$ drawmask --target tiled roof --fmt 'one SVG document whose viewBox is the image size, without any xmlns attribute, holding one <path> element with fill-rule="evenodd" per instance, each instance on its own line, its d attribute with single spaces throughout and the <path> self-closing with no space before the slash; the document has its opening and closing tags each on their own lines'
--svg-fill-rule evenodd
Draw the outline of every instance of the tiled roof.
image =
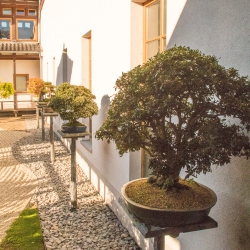
<svg viewBox="0 0 250 250">
<path fill-rule="evenodd" d="M 3 52 L 23 52 L 27 53 L 32 52 L 34 53 L 35 52 L 39 53 L 41 51 L 41 47 L 39 43 L 33 43 L 15 42 L 7 42 L 1 43 L 0 41 L 0 53 Z"/>
</svg>

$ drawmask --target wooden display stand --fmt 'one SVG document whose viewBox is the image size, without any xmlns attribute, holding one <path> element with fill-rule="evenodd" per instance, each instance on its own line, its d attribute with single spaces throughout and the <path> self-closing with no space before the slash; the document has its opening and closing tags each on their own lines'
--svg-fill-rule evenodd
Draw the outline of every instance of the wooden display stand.
<svg viewBox="0 0 250 250">
<path fill-rule="evenodd" d="M 81 133 L 64 133 L 60 130 L 58 130 L 58 133 L 63 137 L 61 138 L 71 139 L 71 144 L 70 148 L 71 154 L 71 181 L 70 186 L 71 204 L 71 211 L 73 211 L 77 209 L 77 192 L 76 173 L 76 140 L 79 138 L 83 138 L 83 137 L 91 135 L 91 133 L 87 132 L 88 131 Z"/>
<path fill-rule="evenodd" d="M 218 227 L 218 223 L 210 217 L 208 216 L 206 220 L 205 220 L 200 223 L 194 224 L 175 227 L 159 227 L 152 225 L 145 224 L 139 219 L 136 216 L 129 212 L 125 204 L 125 201 L 121 198 L 120 197 L 119 202 L 124 210 L 130 218 L 134 225 L 141 233 L 145 238 L 154 238 L 154 250 L 164 250 L 165 248 L 165 236 L 168 235 L 174 238 L 178 237 L 180 233 L 182 233 L 196 231 L 215 228 Z"/>
</svg>

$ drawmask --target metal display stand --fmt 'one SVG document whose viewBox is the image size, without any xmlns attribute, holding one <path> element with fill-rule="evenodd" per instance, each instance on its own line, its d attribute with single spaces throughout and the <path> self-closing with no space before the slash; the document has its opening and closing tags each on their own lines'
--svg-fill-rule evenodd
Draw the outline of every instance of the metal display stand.
<svg viewBox="0 0 250 250">
<path fill-rule="evenodd" d="M 47 103 L 42 104 L 38 102 L 36 104 L 36 114 L 37 124 L 37 128 L 39 128 L 39 112 L 41 111 L 42 113 L 42 108 L 45 107 L 47 107 Z M 42 124 L 44 121 L 43 120 L 43 116 L 42 119 Z M 42 117 L 42 114 L 41 115 Z"/>
<path fill-rule="evenodd" d="M 70 186 L 71 210 L 73 211 L 77 209 L 77 192 L 76 173 L 76 141 L 79 137 L 80 138 L 91 135 L 91 133 L 87 132 L 87 131 L 83 133 L 64 133 L 60 130 L 58 130 L 58 133 L 63 137 L 61 138 L 71 139 L 71 144 L 70 148 L 71 154 L 71 181 Z"/>
<path fill-rule="evenodd" d="M 125 204 L 125 201 L 121 198 L 120 197 L 119 202 L 124 210 L 133 222 L 134 226 L 138 229 L 145 238 L 154 238 L 154 250 L 164 250 L 165 248 L 165 235 L 168 235 L 174 238 L 178 237 L 180 233 L 182 233 L 196 231 L 215 228 L 218 227 L 218 223 L 210 217 L 208 215 L 207 219 L 199 223 L 194 224 L 175 227 L 159 227 L 152 225 L 145 224 L 138 218 L 133 214 L 129 212 Z"/>
<path fill-rule="evenodd" d="M 58 115 L 58 113 L 54 112 L 47 112 L 49 113 L 42 112 L 42 121 L 44 121 L 44 117 L 50 117 L 50 133 L 49 131 L 50 137 L 50 142 L 51 156 L 51 160 L 52 164 L 53 164 L 55 160 L 54 143 L 54 139 L 53 122 L 53 117 L 59 116 Z M 42 133 L 43 141 L 45 138 L 45 133 L 44 122 L 42 122 Z"/>
</svg>

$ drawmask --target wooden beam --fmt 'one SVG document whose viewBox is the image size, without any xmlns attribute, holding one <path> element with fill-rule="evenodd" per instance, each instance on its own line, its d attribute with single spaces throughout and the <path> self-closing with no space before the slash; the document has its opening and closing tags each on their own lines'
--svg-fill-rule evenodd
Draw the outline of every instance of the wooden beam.
<svg viewBox="0 0 250 250">
<path fill-rule="evenodd" d="M 38 52 L 37 54 L 23 55 L 15 55 L 17 56 L 9 55 L 4 55 L 0 54 L 0 60 L 13 60 L 14 57 L 17 60 L 39 60 L 40 58 Z"/>
</svg>

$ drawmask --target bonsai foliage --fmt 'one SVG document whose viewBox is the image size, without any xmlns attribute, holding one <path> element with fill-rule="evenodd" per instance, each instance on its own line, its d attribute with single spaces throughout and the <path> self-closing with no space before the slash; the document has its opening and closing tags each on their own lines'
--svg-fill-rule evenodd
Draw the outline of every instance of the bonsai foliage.
<svg viewBox="0 0 250 250">
<path fill-rule="evenodd" d="M 165 188 L 178 184 L 181 169 L 186 168 L 186 178 L 211 171 L 211 165 L 223 165 L 229 163 L 232 156 L 249 156 L 249 139 L 246 133 L 250 127 L 250 84 L 248 78 L 239 76 L 237 70 L 233 68 L 227 69 L 220 65 L 216 57 L 205 55 L 197 50 L 193 50 L 187 47 L 175 47 L 156 55 L 143 65 L 137 67 L 122 75 L 116 82 L 115 89 L 119 91 L 115 96 L 111 103 L 106 120 L 96 134 L 97 140 L 106 138 L 108 142 L 114 141 L 121 156 L 128 151 L 136 151 L 142 148 L 150 155 L 149 166 L 152 170 L 152 174 L 157 177 L 157 184 Z"/>
<path fill-rule="evenodd" d="M 48 96 L 50 99 L 55 92 L 56 86 L 55 86 L 50 82 L 44 82 L 43 88 L 41 90 L 41 94 L 43 95 L 48 94 Z"/>
<path fill-rule="evenodd" d="M 40 96 L 42 90 L 44 86 L 44 81 L 40 78 L 30 78 L 28 82 L 27 80 L 27 88 L 28 92 L 32 93 L 36 96 Z"/>
<path fill-rule="evenodd" d="M 0 98 L 7 98 L 14 94 L 15 92 L 13 84 L 9 82 L 0 82 Z"/>
<path fill-rule="evenodd" d="M 98 113 L 98 107 L 94 100 L 96 97 L 91 92 L 91 91 L 83 86 L 72 85 L 66 81 L 58 87 L 55 92 L 55 95 L 48 104 L 54 111 L 58 112 L 63 120 L 69 120 L 68 125 L 78 124 L 77 119 L 90 117 Z"/>
</svg>

